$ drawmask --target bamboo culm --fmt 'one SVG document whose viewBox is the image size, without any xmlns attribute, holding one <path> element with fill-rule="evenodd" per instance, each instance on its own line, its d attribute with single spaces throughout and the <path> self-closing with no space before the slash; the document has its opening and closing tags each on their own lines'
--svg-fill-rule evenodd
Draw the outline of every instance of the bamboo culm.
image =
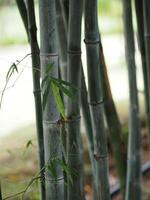
<svg viewBox="0 0 150 200">
<path fill-rule="evenodd" d="M 85 126 L 88 139 L 90 159 L 91 161 L 93 177 L 95 174 L 95 165 L 94 167 L 95 160 L 93 154 L 94 150 L 93 143 L 93 138 L 92 129 L 90 112 L 88 102 L 88 95 L 86 86 L 85 81 L 84 73 L 83 70 L 83 66 L 80 67 L 82 68 L 81 71 L 82 75 L 81 76 L 81 105 L 83 116 Z M 61 37 L 59 39 L 59 48 L 62 49 L 61 53 L 60 55 L 62 56 L 63 63 L 66 63 L 67 63 L 67 48 L 66 50 L 67 41 L 67 33 L 68 19 L 67 13 L 69 13 L 70 12 L 65 13 L 67 9 L 66 7 L 64 10 L 65 5 L 63 5 L 59 11 L 60 13 L 61 11 L 61 16 L 59 12 L 58 14 L 59 18 L 63 18 L 64 23 L 58 23 L 58 29 L 61 29 Z M 95 186 L 94 186 L 96 178 L 95 176 L 93 183 L 94 191 L 95 191 Z M 59 2 L 61 1 L 57 0 L 57 4 L 61 3 Z M 62 36 L 63 34 L 66 35 L 66 37 L 64 36 Z M 94 192 L 94 196 L 96 193 L 96 192 Z M 60 27 L 63 26 L 64 26 L 64 28 Z M 65 62 L 65 58 L 66 59 L 66 62 Z M 96 200 L 95 196 L 94 199 Z M 60 31 L 60 30 L 58 31 L 59 33 Z M 65 55 L 61 55 L 63 54 L 65 54 Z M 59 22 L 61 21 L 60 19 Z M 65 69 L 64 67 L 63 70 Z M 67 16 L 67 20 L 66 18 Z M 62 1 L 61 2 L 62 4 Z M 59 5 L 58 6 L 59 8 Z M 59 35 L 60 37 L 60 34 Z"/>
<path fill-rule="evenodd" d="M 81 24 L 83 5 L 83 1 L 81 0 L 71 0 L 73 1 L 69 1 L 69 11 L 68 34 L 68 41 L 67 50 L 68 54 L 67 67 L 68 81 L 76 87 L 79 89 L 76 92 L 76 101 L 72 101 L 74 100 L 68 98 L 67 115 L 68 121 L 67 125 L 68 137 L 67 147 L 68 161 L 68 165 L 72 168 L 77 172 L 77 175 L 73 177 L 73 182 L 72 184 L 68 182 L 68 200 L 84 200 L 83 174 L 83 153 L 81 136 L 80 131 L 80 98 L 81 92 L 80 94 L 81 82 Z"/>
<path fill-rule="evenodd" d="M 97 183 L 96 185 L 98 193 L 97 194 L 97 199 L 104 200 L 109 200 L 110 198 L 109 190 L 108 171 L 108 157 L 107 142 L 107 138 L 105 129 L 104 124 L 104 113 L 102 95 L 102 80 L 100 80 L 100 69 L 99 42 L 98 18 L 97 15 L 97 1 L 85 0 L 85 6 L 84 10 L 85 16 L 85 39 L 87 59 L 88 76 L 89 96 L 90 109 L 92 121 L 92 125 L 94 142 L 94 154 L 96 162 L 96 171 Z"/>
<path fill-rule="evenodd" d="M 22 17 L 27 34 L 29 42 L 30 42 L 32 58 L 32 67 L 33 81 L 33 85 L 35 101 L 36 122 L 37 134 L 38 143 L 39 155 L 39 160 L 40 170 L 43 169 L 44 165 L 45 165 L 44 158 L 44 147 L 43 134 L 42 115 L 41 95 L 40 88 L 40 58 L 39 53 L 40 55 L 36 32 L 37 31 L 36 24 L 34 6 L 34 2 L 33 0 L 29 1 L 27 1 L 27 9 L 24 1 L 20 1 L 16 0 L 17 5 L 20 13 Z M 45 198 L 45 192 L 44 177 L 44 173 L 43 171 L 41 172 L 43 179 L 41 182 L 41 199 L 44 200 Z"/>
<path fill-rule="evenodd" d="M 141 152 L 140 145 L 140 128 L 139 113 L 138 96 L 137 89 L 136 74 L 135 55 L 134 34 L 133 26 L 132 21 L 132 11 L 131 0 L 123 0 L 123 12 L 125 41 L 125 45 L 126 59 L 128 67 L 129 87 L 130 104 L 129 117 L 129 127 L 128 148 L 128 156 L 127 171 L 126 190 L 125 199 L 128 200 L 130 199 L 135 200 L 140 200 L 141 198 L 141 189 L 140 185 L 141 181 L 141 172 L 140 168 L 141 168 L 140 156 Z"/>
<path fill-rule="evenodd" d="M 109 81 L 107 71 L 107 69 L 104 56 L 102 44 L 101 39 L 100 41 L 100 57 L 101 67 L 100 69 L 102 77 L 103 96 L 104 102 L 104 108 L 106 117 L 106 121 L 108 125 L 110 136 L 110 140 L 112 147 L 115 159 L 117 171 L 119 176 L 121 186 L 121 190 L 124 197 L 125 192 L 126 178 L 126 153 L 127 153 L 126 149 L 122 147 L 122 134 L 123 136 L 121 124 L 119 118 L 112 95 Z"/>
<path fill-rule="evenodd" d="M 58 78 L 58 55 L 57 51 L 56 32 L 56 9 L 55 0 L 40 0 L 39 3 L 40 25 L 40 44 L 41 50 L 40 55 L 41 61 L 42 81 L 46 77 L 44 76 L 49 75 L 53 77 Z M 43 111 L 43 117 L 44 139 L 45 163 L 47 166 L 51 164 L 52 160 L 56 158 L 62 161 L 62 148 L 61 135 L 60 126 L 58 122 L 60 119 L 60 114 L 57 107 L 51 87 L 49 91 L 46 105 Z M 55 178 L 52 173 L 47 169 L 45 173 L 46 196 L 46 200 L 64 200 L 64 178 L 63 171 L 61 167 L 58 163 L 55 163 L 54 168 L 56 176 Z M 52 64 L 52 69 L 47 73 L 47 67 Z"/>
<path fill-rule="evenodd" d="M 146 66 L 147 76 L 148 98 L 148 109 L 150 112 L 150 25 L 149 27 L 150 21 L 150 6 L 149 1 L 145 0 L 143 0 L 143 8 L 144 24 L 144 38 L 145 46 L 146 62 Z"/>
<path fill-rule="evenodd" d="M 147 123 L 149 130 L 149 138 L 150 136 L 150 119 L 149 102 L 149 96 L 148 81 L 147 72 L 146 55 L 145 46 L 144 29 L 144 21 L 143 4 L 143 0 L 135 0 L 135 6 L 137 23 L 138 39 L 138 46 L 141 54 L 142 68 L 143 73 L 144 87 L 145 104 L 146 112 Z"/>
</svg>

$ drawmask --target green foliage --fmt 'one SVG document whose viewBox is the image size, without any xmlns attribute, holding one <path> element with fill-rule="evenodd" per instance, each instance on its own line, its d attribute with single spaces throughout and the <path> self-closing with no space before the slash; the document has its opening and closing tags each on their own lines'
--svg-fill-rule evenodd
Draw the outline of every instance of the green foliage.
<svg viewBox="0 0 150 200">
<path fill-rule="evenodd" d="M 10 67 L 7 73 L 6 77 L 6 81 L 7 81 L 11 78 L 12 74 L 14 74 L 16 71 L 18 74 L 18 69 L 16 64 L 14 62 Z"/>
<path fill-rule="evenodd" d="M 4 93 L 6 89 L 10 79 L 14 73 L 18 73 L 18 71 L 17 64 L 13 63 L 10 67 L 6 75 L 6 81 L 3 89 L 2 92 L 0 100 L 0 107 L 1 109 L 2 102 L 4 94 Z"/>
<path fill-rule="evenodd" d="M 76 170 L 72 168 L 68 165 L 64 159 L 61 159 L 57 157 L 51 157 L 49 160 L 47 166 L 46 164 L 46 168 L 51 175 L 55 180 L 56 182 L 57 180 L 57 171 L 56 171 L 58 166 L 60 167 L 67 176 L 70 183 L 73 184 L 73 177 L 76 176 L 77 176 L 77 174 Z"/>
<path fill-rule="evenodd" d="M 48 65 L 46 71 L 46 75 L 43 80 L 41 85 L 43 93 L 43 108 L 44 110 L 48 99 L 48 96 L 51 88 L 51 90 L 54 96 L 57 107 L 60 113 L 64 119 L 66 118 L 65 115 L 65 109 L 63 100 L 60 94 L 60 92 L 65 95 L 72 99 L 72 100 L 76 100 L 76 94 L 77 88 L 75 86 L 68 82 L 64 81 L 60 79 L 55 78 L 50 75 L 50 71 L 52 70 L 53 64 Z"/>
<path fill-rule="evenodd" d="M 33 146 L 33 144 L 32 140 L 28 140 L 27 144 L 26 145 L 26 149 L 27 149 L 31 146 Z"/>
</svg>

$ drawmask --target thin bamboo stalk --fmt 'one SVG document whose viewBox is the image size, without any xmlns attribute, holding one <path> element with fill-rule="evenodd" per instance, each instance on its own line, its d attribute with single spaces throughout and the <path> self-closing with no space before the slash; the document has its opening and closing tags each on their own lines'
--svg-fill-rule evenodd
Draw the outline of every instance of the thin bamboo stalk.
<svg viewBox="0 0 150 200">
<path fill-rule="evenodd" d="M 27 9 L 24 1 L 20 1 L 16 0 L 17 5 L 20 13 L 22 17 L 25 27 L 30 44 L 31 48 L 32 60 L 32 67 L 33 81 L 33 85 L 35 101 L 36 124 L 37 134 L 38 143 L 39 155 L 39 160 L 40 170 L 43 169 L 44 165 L 45 165 L 44 158 L 44 147 L 43 134 L 42 115 L 41 95 L 40 88 L 40 66 L 39 47 L 38 45 L 36 32 L 37 30 L 36 26 L 35 13 L 34 6 L 34 2 L 33 0 L 29 1 L 27 1 Z M 45 198 L 45 189 L 44 180 L 43 178 L 41 185 L 41 199 L 44 200 Z M 42 176 L 44 179 L 44 173 L 42 170 Z"/>
<path fill-rule="evenodd" d="M 41 61 L 42 79 L 44 79 L 47 74 L 47 66 L 54 64 L 49 74 L 53 77 L 58 78 L 58 58 L 56 38 L 56 13 L 55 0 L 40 0 L 39 3 L 40 25 L 41 52 Z M 57 108 L 54 97 L 50 88 L 45 109 L 43 111 L 43 124 L 44 130 L 45 164 L 48 165 L 52 158 L 56 158 L 62 161 L 62 146 L 61 141 L 60 126 L 58 122 L 60 118 L 60 114 Z M 54 168 L 56 174 L 55 178 L 49 170 L 46 170 L 45 176 L 46 192 L 46 200 L 64 200 L 64 179 L 62 167 L 55 163 Z"/>
<path fill-rule="evenodd" d="M 129 128 L 128 149 L 128 156 L 127 171 L 126 192 L 125 199 L 128 200 L 130 199 L 135 200 L 140 200 L 141 198 L 141 186 L 140 188 L 141 180 L 141 172 L 140 168 L 141 168 L 140 156 L 141 152 L 140 143 L 140 130 L 139 111 L 138 98 L 137 87 L 136 74 L 135 55 L 134 34 L 132 19 L 132 11 L 131 0 L 123 0 L 123 13 L 124 25 L 125 45 L 126 59 L 128 67 L 129 85 L 130 102 L 129 119 Z"/>
<path fill-rule="evenodd" d="M 73 1 L 69 1 L 69 12 L 68 35 L 68 67 L 67 71 L 68 75 L 68 81 L 79 89 L 77 90 L 76 95 L 76 102 L 70 99 L 68 99 L 67 113 L 68 121 L 67 127 L 68 133 L 67 153 L 68 155 L 68 165 L 75 170 L 76 170 L 77 174 L 78 175 L 73 178 L 73 182 L 71 185 L 68 181 L 68 200 L 82 200 L 84 199 L 83 176 L 83 153 L 81 136 L 80 131 L 80 98 L 81 92 L 80 94 L 81 80 L 81 23 L 82 15 L 83 1 L 81 0 L 71 0 Z"/>
<path fill-rule="evenodd" d="M 121 190 L 124 197 L 125 192 L 126 176 L 126 149 L 122 147 L 122 140 L 121 136 L 123 135 L 122 130 L 121 124 L 119 118 L 112 95 L 110 85 L 108 76 L 107 71 L 107 69 L 104 56 L 103 49 L 101 41 L 100 42 L 100 56 L 101 68 L 100 68 L 102 76 L 103 95 L 104 101 L 104 107 L 106 118 L 110 134 L 110 138 L 113 151 L 116 163 L 116 166 L 120 181 L 121 186 Z"/>
<path fill-rule="evenodd" d="M 99 53 L 99 32 L 98 28 L 97 7 L 97 1 L 85 0 L 85 7 L 84 11 L 85 15 L 85 40 L 87 57 L 88 77 L 89 95 L 90 109 L 92 121 L 92 125 L 94 141 L 94 152 L 96 163 L 96 170 L 97 182 L 96 187 L 99 192 L 97 195 L 97 199 L 105 200 L 109 200 L 110 198 L 109 190 L 108 171 L 108 160 L 107 139 L 106 134 L 104 126 L 104 116 L 102 100 L 102 83 L 100 79 L 100 69 L 99 64 L 100 66 L 99 58 L 100 60 Z"/>
<path fill-rule="evenodd" d="M 136 19 L 137 19 L 138 36 L 138 44 L 141 55 L 142 67 L 143 72 L 144 88 L 145 104 L 146 115 L 148 127 L 149 129 L 149 135 L 150 133 L 150 118 L 149 103 L 148 81 L 146 65 L 146 56 L 145 47 L 144 30 L 144 22 L 143 5 L 143 0 L 135 0 Z"/>
<path fill-rule="evenodd" d="M 37 40 L 37 30 L 35 16 L 34 1 L 32 0 L 28 0 L 26 1 L 27 7 L 28 23 L 28 27 L 29 39 L 31 48 L 32 60 L 32 67 L 33 73 L 32 71 L 33 77 L 33 87 L 34 91 L 33 91 L 35 99 L 35 105 L 36 119 L 37 135 L 38 139 L 39 159 L 40 165 L 40 169 L 44 169 L 43 168 L 45 164 L 44 159 L 44 148 L 43 133 L 42 114 L 41 94 L 40 79 L 40 52 Z M 43 179 L 41 183 L 41 199 L 44 200 L 45 198 L 45 189 L 44 176 L 44 172 L 41 172 L 42 174 Z"/>
</svg>

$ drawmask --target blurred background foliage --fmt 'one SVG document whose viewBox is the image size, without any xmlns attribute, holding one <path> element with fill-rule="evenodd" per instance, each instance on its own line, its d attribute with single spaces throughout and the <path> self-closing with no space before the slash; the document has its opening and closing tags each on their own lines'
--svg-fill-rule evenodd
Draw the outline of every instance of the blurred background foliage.
<svg viewBox="0 0 150 200">
<path fill-rule="evenodd" d="M 1 31 L 0 45 L 8 45 L 19 44 L 23 44 L 27 43 L 27 39 L 26 34 L 24 30 L 20 16 L 16 6 L 15 0 L 0 0 L 0 33 Z M 100 27 L 102 34 L 119 34 L 122 32 L 121 11 L 121 2 L 118 0 L 110 1 L 112 0 L 99 0 L 99 5 L 98 9 L 100 18 Z M 39 19 L 38 14 L 38 6 L 36 3 L 36 10 L 37 20 Z M 38 2 L 37 0 L 35 1 Z M 39 23 L 38 21 L 37 24 Z"/>
</svg>

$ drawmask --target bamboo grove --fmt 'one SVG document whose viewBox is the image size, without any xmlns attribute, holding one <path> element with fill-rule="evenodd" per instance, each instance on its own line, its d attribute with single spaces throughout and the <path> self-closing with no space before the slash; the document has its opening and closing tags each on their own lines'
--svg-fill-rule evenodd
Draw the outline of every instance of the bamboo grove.
<svg viewBox="0 0 150 200">
<path fill-rule="evenodd" d="M 109 177 L 109 152 L 108 143 L 110 143 L 120 184 L 122 199 L 127 200 L 142 200 L 142 177 L 141 168 L 142 164 L 140 114 L 137 83 L 135 52 L 135 42 L 137 39 L 139 51 L 141 56 L 141 64 L 143 75 L 146 123 L 149 131 L 150 129 L 150 32 L 150 0 L 121 0 L 122 6 L 122 20 L 124 29 L 125 53 L 128 74 L 129 96 L 129 109 L 128 142 L 123 141 L 123 130 L 113 98 L 107 71 L 107 67 L 103 50 L 101 31 L 101 23 L 98 23 L 98 0 L 39 0 L 40 36 L 40 44 L 38 44 L 36 19 L 35 12 L 35 4 L 34 0 L 16 0 L 17 5 L 26 31 L 31 50 L 34 97 L 35 97 L 35 111 L 39 154 L 40 186 L 40 200 L 86 200 L 84 189 L 85 182 L 83 137 L 81 134 L 81 122 L 83 121 L 85 127 L 91 167 L 93 194 L 93 200 L 111 200 Z M 85 46 L 87 66 L 83 65 L 81 57 L 82 52 L 80 44 L 84 41 Z M 87 75 L 88 85 L 85 80 L 84 68 L 87 68 Z M 135 22 L 137 29 L 134 28 L 133 21 Z M 136 20 L 132 20 L 135 16 Z"/>
</svg>

